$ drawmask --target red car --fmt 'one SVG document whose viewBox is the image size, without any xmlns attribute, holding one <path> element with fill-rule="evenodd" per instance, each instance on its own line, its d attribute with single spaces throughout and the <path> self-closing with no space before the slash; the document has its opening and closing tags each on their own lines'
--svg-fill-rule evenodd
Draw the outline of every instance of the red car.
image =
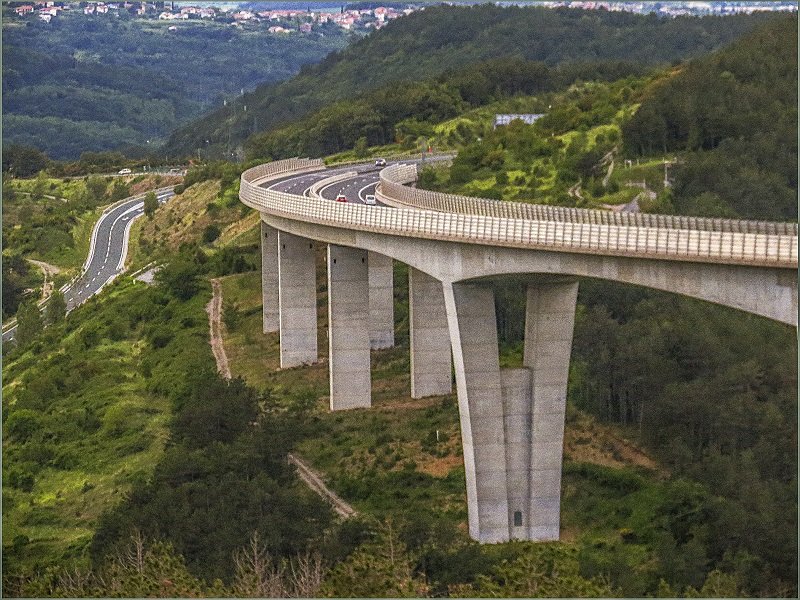
<svg viewBox="0 0 800 600">
<path fill-rule="evenodd" d="M 348 202 L 347 197 L 343 194 L 338 194 L 335 200 L 337 202 L 344 202 L 344 203 Z"/>
</svg>

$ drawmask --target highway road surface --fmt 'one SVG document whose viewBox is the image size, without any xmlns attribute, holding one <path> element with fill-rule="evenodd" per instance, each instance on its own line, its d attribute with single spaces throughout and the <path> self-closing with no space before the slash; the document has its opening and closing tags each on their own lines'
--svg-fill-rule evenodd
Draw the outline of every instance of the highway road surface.
<svg viewBox="0 0 800 600">
<path fill-rule="evenodd" d="M 383 167 L 374 166 L 374 162 L 330 168 L 325 170 L 299 175 L 292 175 L 267 182 L 268 189 L 300 195 L 306 195 L 310 187 L 318 181 L 340 174 L 351 172 L 357 173 L 353 177 L 332 183 L 322 188 L 319 192 L 324 199 L 333 200 L 340 194 L 344 194 L 348 202 L 364 204 L 365 195 L 374 194 L 379 178 L 379 174 Z M 447 159 L 451 157 L 439 155 L 424 159 L 412 158 L 397 161 L 388 161 L 387 165 L 398 163 L 411 164 L 415 163 L 421 165 Z"/>
<path fill-rule="evenodd" d="M 64 294 L 68 312 L 101 291 L 103 287 L 124 271 L 124 264 L 127 252 L 130 229 L 134 220 L 142 215 L 144 211 L 143 194 L 125 200 L 104 212 L 94 227 L 89 254 L 83 268 L 81 276 L 62 290 Z M 156 193 L 161 205 L 174 195 L 172 189 L 166 189 Z M 13 340 L 16 329 L 15 325 L 2 333 L 3 344 Z"/>
</svg>

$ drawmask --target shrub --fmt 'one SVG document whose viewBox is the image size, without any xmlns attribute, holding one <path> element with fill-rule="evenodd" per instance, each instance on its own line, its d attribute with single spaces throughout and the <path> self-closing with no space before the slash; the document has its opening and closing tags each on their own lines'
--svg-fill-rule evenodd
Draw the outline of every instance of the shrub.
<svg viewBox="0 0 800 600">
<path fill-rule="evenodd" d="M 217 239 L 221 233 L 220 227 L 216 224 L 211 223 L 204 230 L 202 238 L 203 242 L 209 244 Z"/>
</svg>

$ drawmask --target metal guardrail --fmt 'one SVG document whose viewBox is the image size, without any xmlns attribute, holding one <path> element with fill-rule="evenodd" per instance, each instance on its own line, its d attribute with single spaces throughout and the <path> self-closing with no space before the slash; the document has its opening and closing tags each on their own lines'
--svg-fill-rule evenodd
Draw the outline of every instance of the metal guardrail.
<svg viewBox="0 0 800 600">
<path fill-rule="evenodd" d="M 401 165 L 391 165 L 382 170 L 380 176 L 379 194 L 388 200 L 388 204 L 422 209 L 505 218 L 516 218 L 532 220 L 551 220 L 576 223 L 586 223 L 640 227 L 682 229 L 745 233 L 754 233 L 798 236 L 798 225 L 793 223 L 638 213 L 619 213 L 603 210 L 560 207 L 520 202 L 500 201 L 489 199 L 457 195 L 412 188 L 405 185 L 417 180 L 417 167 L 413 164 Z"/>
<path fill-rule="evenodd" d="M 305 159 L 290 159 L 258 166 L 244 172 L 241 177 L 240 198 L 245 204 L 260 211 L 295 220 L 359 231 L 367 231 L 390 235 L 485 245 L 666 260 L 759 266 L 797 269 L 797 237 L 790 235 L 654 227 L 491 216 L 420 209 L 394 208 L 322 201 L 259 187 L 256 183 L 268 175 L 289 172 L 294 165 L 306 169 L 319 163 Z"/>
</svg>

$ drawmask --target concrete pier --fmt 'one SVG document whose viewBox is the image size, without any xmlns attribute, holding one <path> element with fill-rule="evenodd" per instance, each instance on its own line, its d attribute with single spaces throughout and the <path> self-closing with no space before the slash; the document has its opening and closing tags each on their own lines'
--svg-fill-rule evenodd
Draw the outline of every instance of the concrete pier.
<svg viewBox="0 0 800 600">
<path fill-rule="evenodd" d="M 451 356 L 450 337 L 441 282 L 419 270 L 409 267 L 409 314 L 410 336 L 411 392 L 412 399 L 435 395 L 444 395 L 452 393 Z"/>
<path fill-rule="evenodd" d="M 394 307 L 393 284 L 393 258 L 374 252 L 368 252 L 369 288 L 369 315 L 370 323 L 369 336 L 371 349 L 382 349 L 394 347 Z"/>
<path fill-rule="evenodd" d="M 371 406 L 370 349 L 370 318 L 369 301 L 370 297 L 368 259 L 368 251 L 333 245 L 328 245 L 327 256 L 328 278 L 329 358 L 330 392 L 330 410 L 339 410 L 355 408 L 367 408 Z"/>
<path fill-rule="evenodd" d="M 508 492 L 508 512 L 509 534 L 511 538 L 525 540 L 529 539 L 530 514 L 530 494 L 531 472 L 530 468 L 531 450 L 531 422 L 532 417 L 531 406 L 531 371 L 526 368 L 500 370 L 501 392 L 503 407 L 503 420 L 505 443 L 506 476 Z"/>
<path fill-rule="evenodd" d="M 471 537 L 481 542 L 495 543 L 509 540 L 509 509 L 504 422 L 494 297 L 493 290 L 489 287 L 473 284 L 445 283 L 443 287 L 455 368 L 467 490 L 469 530 Z"/>
<path fill-rule="evenodd" d="M 532 422 L 530 476 L 530 517 L 528 539 L 537 541 L 558 540 L 560 520 L 560 492 L 566 396 L 578 287 L 577 280 L 529 285 L 527 291 L 526 323 L 525 327 L 524 364 L 531 371 Z"/>
<path fill-rule="evenodd" d="M 280 363 L 282 369 L 316 362 L 318 358 L 317 341 L 316 274 L 314 249 L 311 240 L 280 231 L 278 235 L 279 269 L 279 293 Z"/>
<path fill-rule="evenodd" d="M 261 220 L 261 247 L 262 269 L 262 311 L 263 333 L 279 332 L 280 323 L 279 318 L 279 299 L 278 232 Z"/>
</svg>

